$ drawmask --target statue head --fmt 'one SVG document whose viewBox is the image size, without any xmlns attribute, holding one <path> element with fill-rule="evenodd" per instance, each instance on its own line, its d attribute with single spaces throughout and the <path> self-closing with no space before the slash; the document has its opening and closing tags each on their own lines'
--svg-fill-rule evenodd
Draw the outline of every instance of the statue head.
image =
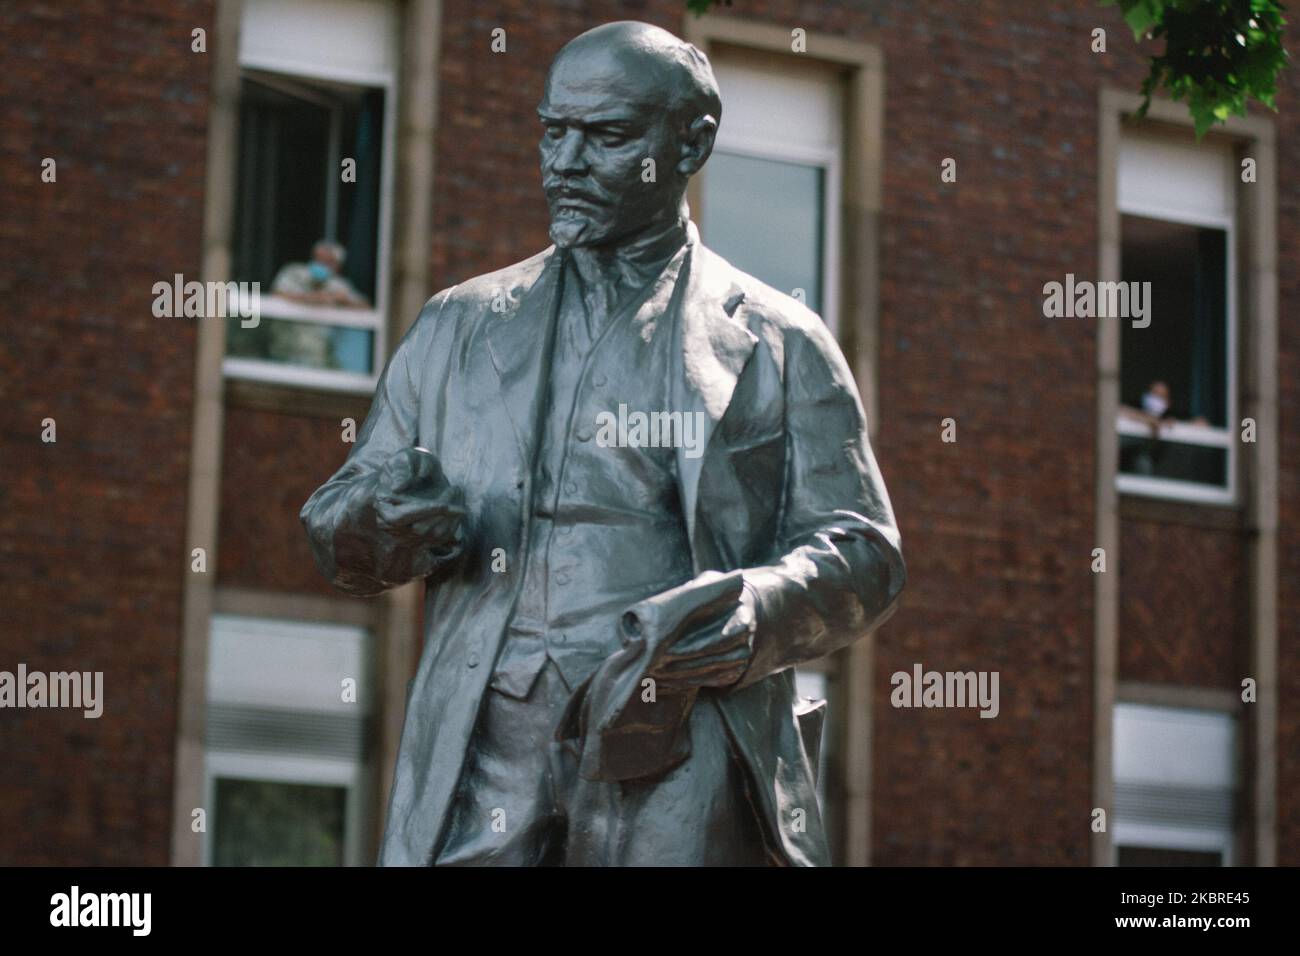
<svg viewBox="0 0 1300 956">
<path fill-rule="evenodd" d="M 710 63 L 696 47 L 655 26 L 622 20 L 589 30 L 567 43 L 553 61 L 538 112 L 543 125 L 540 152 L 543 185 L 551 217 L 551 238 L 559 248 L 616 246 L 657 225 L 673 221 L 681 215 L 687 183 L 710 156 L 721 115 L 721 101 Z"/>
</svg>

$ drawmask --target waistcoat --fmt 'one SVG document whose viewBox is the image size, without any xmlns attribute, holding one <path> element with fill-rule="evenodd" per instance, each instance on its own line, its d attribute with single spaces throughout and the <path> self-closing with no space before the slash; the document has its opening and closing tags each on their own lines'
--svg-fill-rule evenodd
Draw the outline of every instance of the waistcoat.
<svg viewBox="0 0 1300 956">
<path fill-rule="evenodd" d="M 644 294 L 635 295 L 607 322 L 586 314 L 571 265 L 566 265 L 565 287 L 558 299 L 541 431 L 533 471 L 532 513 L 523 564 L 523 583 L 492 678 L 492 688 L 524 700 L 549 658 L 572 690 L 609 655 L 620 648 L 619 621 L 629 605 L 689 580 L 692 575 L 690 545 L 679 497 L 673 441 L 684 435 L 667 428 L 620 428 L 620 423 L 666 423 L 670 391 L 677 280 L 686 249 L 682 247 Z"/>
</svg>

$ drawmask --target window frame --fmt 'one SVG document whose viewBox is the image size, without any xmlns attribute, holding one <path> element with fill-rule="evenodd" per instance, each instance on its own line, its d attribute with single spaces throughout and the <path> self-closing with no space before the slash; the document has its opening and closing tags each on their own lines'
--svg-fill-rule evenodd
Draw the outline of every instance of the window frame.
<svg viewBox="0 0 1300 956">
<path fill-rule="evenodd" d="M 1122 223 L 1125 214 L 1182 225 L 1223 230 L 1225 234 L 1225 360 L 1227 364 L 1225 380 L 1225 428 L 1179 422 L 1162 431 L 1160 440 L 1170 440 L 1176 443 L 1226 449 L 1226 483 L 1223 487 L 1169 478 L 1127 474 L 1115 467 L 1116 490 L 1122 494 L 1219 506 L 1236 507 L 1239 503 L 1239 444 L 1235 439 L 1239 410 L 1238 377 L 1239 333 L 1236 203 L 1233 216 L 1217 216 L 1150 202 L 1119 202 L 1117 206 L 1121 225 L 1120 246 L 1122 255 L 1123 242 Z M 1116 415 L 1115 442 L 1119 442 L 1120 436 L 1151 437 L 1149 429 Z M 1120 339 L 1119 372 L 1123 374 L 1122 338 Z"/>
<path fill-rule="evenodd" d="M 372 309 L 336 309 L 285 302 L 271 302 L 268 310 L 269 292 L 261 297 L 260 319 L 280 319 L 365 329 L 374 333 L 370 375 L 334 369 L 317 369 L 256 358 L 222 356 L 222 377 L 284 385 L 363 394 L 373 393 L 388 356 L 388 330 L 391 301 L 391 255 L 395 162 L 398 76 L 395 71 L 372 71 L 341 68 L 322 63 L 310 65 L 264 56 L 240 55 L 239 78 L 259 79 L 258 74 L 282 75 L 308 81 L 321 81 L 384 90 L 382 157 L 380 174 L 375 301 Z M 330 195 L 337 197 L 337 167 L 327 179 L 332 185 Z M 337 148 L 331 133 L 331 148 Z M 327 210 L 327 219 L 337 213 Z"/>
<path fill-rule="evenodd" d="M 286 750 L 215 746 L 204 726 L 201 791 L 207 811 L 206 830 L 202 833 L 199 859 L 204 866 L 212 866 L 217 819 L 216 779 L 223 778 L 275 783 L 342 787 L 345 791 L 343 849 L 343 866 L 365 865 L 371 842 L 375 756 L 364 752 L 355 757 L 304 754 Z M 209 641 L 204 661 L 205 713 L 218 704 L 245 706 L 248 702 L 220 698 L 214 701 L 213 658 L 215 633 L 226 629 L 232 636 L 255 637 L 262 641 L 280 636 L 356 640 L 359 668 L 355 675 L 363 691 L 358 701 L 379 700 L 380 645 L 372 623 L 341 619 L 339 614 L 304 615 L 301 607 L 261 607 L 220 608 L 208 618 Z M 383 720 L 383 707 L 360 703 L 349 706 L 369 707 L 360 715 L 362 732 L 372 744 L 374 728 L 366 732 L 372 721 Z M 346 713 L 336 707 L 322 712 L 316 708 L 291 705 L 284 708 L 298 715 Z M 252 706 L 270 706 L 266 698 L 259 698 Z"/>
<path fill-rule="evenodd" d="M 205 805 L 207 809 L 207 827 L 203 835 L 202 861 L 204 866 L 213 866 L 215 835 L 219 826 L 216 784 L 218 778 L 243 780 L 278 784 L 341 787 L 345 794 L 343 825 L 343 866 L 363 865 L 363 851 L 366 835 L 366 803 L 367 771 L 363 762 L 283 754 L 259 754 L 244 752 L 207 750 L 205 756 Z"/>
<path fill-rule="evenodd" d="M 792 54 L 789 28 L 751 18 L 712 12 L 699 16 L 683 15 L 680 33 L 710 57 L 757 54 L 795 66 L 825 68 L 839 77 L 841 93 L 837 110 L 843 163 L 840 179 L 841 200 L 836 212 L 841 236 L 833 251 L 840 265 L 832 287 L 840 302 L 835 331 L 860 392 L 872 441 L 878 441 L 880 399 L 877 373 L 880 305 L 880 224 L 883 211 L 885 96 L 885 55 L 879 43 L 809 30 L 806 53 Z M 874 842 L 872 822 L 873 784 L 872 732 L 875 675 L 873 639 L 866 638 L 834 655 L 832 681 L 836 697 L 827 716 L 829 733 L 835 735 L 827 766 L 829 806 L 825 820 L 833 861 L 854 867 L 870 865 Z M 707 217 L 702 177 L 696 176 L 687 190 L 694 215 Z M 725 109 L 720 138 L 726 143 L 733 128 Z"/>
<path fill-rule="evenodd" d="M 751 133 L 738 133 L 724 121 L 719 129 L 710 158 L 720 153 L 753 159 L 815 167 L 822 171 L 824 184 L 821 206 L 821 307 L 817 312 L 838 342 L 841 338 L 840 302 L 842 231 L 841 217 L 843 189 L 842 180 L 848 147 L 849 125 L 844 114 L 844 100 L 847 94 L 845 78 L 827 70 L 824 82 L 841 84 L 835 95 L 840 108 L 834 117 L 835 145 L 822 145 Z M 826 722 L 822 729 L 817 768 L 816 792 L 824 827 L 829 831 L 840 824 L 836 816 L 844 810 L 835 801 L 831 750 L 840 742 L 834 739 L 838 729 L 830 718 L 831 704 L 842 704 L 846 695 L 836 691 L 837 663 L 832 655 L 799 664 L 798 672 L 818 675 L 824 683 L 824 700 L 828 709 Z M 700 186 L 700 225 L 703 242 L 708 243 L 708 183 L 711 170 L 706 162 Z M 746 66 L 746 54 L 771 52 L 758 47 L 729 45 L 723 48 L 740 52 L 740 63 Z M 787 69 L 783 52 L 769 58 L 768 67 Z M 790 75 L 798 75 L 792 67 Z M 789 295 L 792 290 L 780 289 Z"/>
<path fill-rule="evenodd" d="M 1232 704 L 1235 699 L 1231 692 L 1219 693 L 1184 687 L 1135 688 L 1131 684 L 1111 704 L 1112 762 L 1112 795 L 1122 783 L 1148 783 L 1152 781 L 1121 781 L 1118 777 L 1118 762 L 1113 756 L 1119 749 L 1120 708 L 1130 710 L 1130 723 L 1149 722 L 1154 718 L 1165 724 L 1183 724 L 1189 737 L 1194 731 L 1190 722 L 1208 719 L 1226 722 L 1227 740 L 1226 784 L 1236 814 L 1240 812 L 1243 748 L 1243 717 Z M 1238 839 L 1237 824 L 1233 822 L 1222 828 L 1200 825 L 1190 821 L 1159 822 L 1121 817 L 1112 801 L 1109 831 L 1109 865 L 1118 867 L 1120 850 L 1124 847 L 1147 847 L 1195 852 L 1212 851 L 1221 853 L 1221 867 L 1235 866 Z M 1220 699 L 1207 701 L 1206 694 L 1214 694 Z M 1206 783 L 1198 782 L 1191 786 L 1203 787 Z"/>
<path fill-rule="evenodd" d="M 1227 867 L 1235 865 L 1233 857 L 1233 835 L 1231 831 L 1218 832 L 1197 828 L 1114 821 L 1112 829 L 1111 863 L 1118 867 L 1120 850 L 1125 847 L 1145 847 L 1193 852 L 1213 851 L 1221 854 L 1220 866 Z"/>
<path fill-rule="evenodd" d="M 1275 263 L 1278 255 L 1277 124 L 1272 118 L 1230 116 L 1210 137 L 1222 137 L 1231 151 L 1238 236 L 1238 268 L 1250 281 L 1240 284 L 1240 373 L 1250 386 L 1237 394 L 1239 413 L 1256 421 L 1257 440 L 1237 456 L 1242 502 L 1234 511 L 1168 504 L 1153 511 L 1155 500 L 1119 495 L 1115 480 L 1118 446 L 1111 424 L 1119 404 L 1119 323 L 1102 322 L 1094 324 L 1094 542 L 1113 557 L 1121 554 L 1121 509 L 1158 521 L 1205 521 L 1207 515 L 1220 515 L 1211 523 L 1222 527 L 1223 515 L 1237 514 L 1248 556 L 1245 584 L 1249 596 L 1248 649 L 1262 685 L 1277 681 L 1278 620 L 1272 597 L 1277 592 L 1279 573 L 1278 353 L 1279 303 Z M 1120 281 L 1119 171 L 1122 140 L 1128 131 L 1167 130 L 1191 136 L 1192 124 L 1185 105 L 1159 96 L 1147 101 L 1138 93 L 1103 83 L 1097 93 L 1098 202 L 1095 228 L 1099 281 Z M 1277 695 L 1265 695 L 1249 708 L 1250 740 L 1241 744 L 1243 790 L 1238 859 L 1263 867 L 1276 864 L 1278 843 Z M 1114 574 L 1093 576 L 1093 763 L 1091 774 L 1093 806 L 1108 807 L 1113 800 L 1112 710 L 1118 694 L 1119 578 Z M 1111 834 L 1095 831 L 1089 840 L 1092 865 L 1109 866 Z M 1237 171 L 1246 158 L 1257 160 L 1258 180 L 1246 189 Z"/>
<path fill-rule="evenodd" d="M 847 85 L 843 76 L 829 69 L 821 80 L 839 85 L 834 94 L 838 107 L 833 117 L 835 145 L 819 145 L 772 136 L 738 132 L 724 120 L 719 128 L 713 151 L 755 159 L 814 166 L 823 170 L 825 187 L 823 192 L 821 215 L 823 224 L 821 278 L 823 300 L 819 314 L 835 336 L 839 339 L 842 325 L 840 316 L 843 184 L 849 129 L 844 114 Z M 789 72 L 790 76 L 800 76 L 797 63 L 789 64 L 785 52 L 775 53 L 758 47 L 728 43 L 722 49 L 740 53 L 738 65 L 754 69 L 753 63 L 746 60 L 750 54 L 768 54 L 763 68 Z M 707 188 L 710 169 L 707 162 L 702 172 L 700 195 L 700 225 L 703 238 L 707 245 L 708 209 Z M 726 52 L 715 51 L 714 55 L 726 60 Z"/>
</svg>

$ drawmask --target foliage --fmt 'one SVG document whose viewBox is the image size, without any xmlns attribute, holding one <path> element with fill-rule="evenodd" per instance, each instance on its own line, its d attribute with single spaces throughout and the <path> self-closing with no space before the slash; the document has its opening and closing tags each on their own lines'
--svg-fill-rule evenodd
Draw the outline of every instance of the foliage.
<svg viewBox="0 0 1300 956">
<path fill-rule="evenodd" d="M 1246 115 L 1248 101 L 1253 99 L 1275 111 L 1276 78 L 1289 57 L 1282 44 L 1284 24 L 1283 5 L 1275 0 L 1101 0 L 1102 6 L 1118 5 L 1136 39 L 1165 40 L 1164 53 L 1150 57 L 1151 68 L 1141 91 L 1145 98 L 1138 115 L 1145 115 L 1153 94 L 1163 87 L 1174 100 L 1186 100 L 1199 138 L 1214 124 L 1225 121 L 1229 115 Z"/>
</svg>

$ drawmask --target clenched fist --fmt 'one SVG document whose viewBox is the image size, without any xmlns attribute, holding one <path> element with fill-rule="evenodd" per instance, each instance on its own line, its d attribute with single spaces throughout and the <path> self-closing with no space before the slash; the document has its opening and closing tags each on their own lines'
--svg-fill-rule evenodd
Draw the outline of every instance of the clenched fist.
<svg viewBox="0 0 1300 956">
<path fill-rule="evenodd" d="M 399 450 L 386 460 L 378 472 L 373 501 L 376 528 L 385 537 L 395 559 L 411 577 L 426 576 L 437 564 L 457 555 L 463 545 L 465 511 L 462 492 L 449 483 L 435 455 L 424 448 L 413 447 Z"/>
</svg>

